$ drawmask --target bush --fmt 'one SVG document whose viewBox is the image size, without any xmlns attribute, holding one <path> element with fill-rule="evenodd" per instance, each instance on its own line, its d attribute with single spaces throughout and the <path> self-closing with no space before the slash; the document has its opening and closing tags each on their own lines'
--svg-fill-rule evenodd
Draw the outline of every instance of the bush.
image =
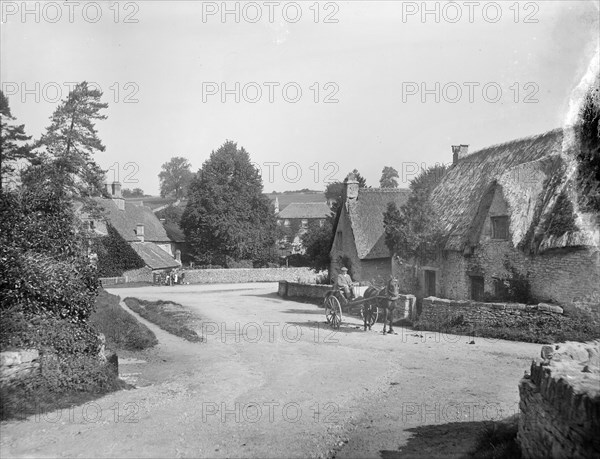
<svg viewBox="0 0 600 459">
<path fill-rule="evenodd" d="M 227 268 L 232 269 L 250 269 L 254 268 L 254 264 L 252 260 L 236 260 L 231 257 L 227 256 L 226 259 L 226 264 Z"/>
<path fill-rule="evenodd" d="M 100 332 L 106 336 L 106 346 L 114 350 L 123 349 L 133 351 L 147 349 L 159 343 L 154 333 L 119 305 L 120 297 L 108 293 L 101 288 L 96 305 L 96 310 L 90 318 L 90 324 Z"/>
</svg>

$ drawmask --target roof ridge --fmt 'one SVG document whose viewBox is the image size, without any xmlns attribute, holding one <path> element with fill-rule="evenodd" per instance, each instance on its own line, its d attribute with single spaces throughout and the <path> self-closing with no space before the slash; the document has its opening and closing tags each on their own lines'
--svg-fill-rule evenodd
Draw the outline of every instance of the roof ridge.
<svg viewBox="0 0 600 459">
<path fill-rule="evenodd" d="M 380 192 L 387 193 L 398 192 L 403 191 L 410 192 L 410 188 L 360 188 L 359 191 L 360 193 L 367 192 Z"/>
<path fill-rule="evenodd" d="M 551 134 L 555 134 L 561 132 L 566 129 L 562 127 L 558 127 L 539 134 L 535 134 L 514 139 L 507 141 L 494 144 L 481 148 L 473 152 L 459 158 L 458 163 L 464 160 L 480 154 L 489 150 L 508 146 L 522 142 L 535 140 Z"/>
</svg>

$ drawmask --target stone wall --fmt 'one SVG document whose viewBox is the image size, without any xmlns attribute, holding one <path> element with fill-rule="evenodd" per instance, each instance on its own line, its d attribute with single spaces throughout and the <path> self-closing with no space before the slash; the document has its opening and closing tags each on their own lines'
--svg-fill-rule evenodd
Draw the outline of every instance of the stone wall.
<svg viewBox="0 0 600 459">
<path fill-rule="evenodd" d="M 600 378 L 600 340 L 587 343 L 568 342 L 563 344 L 542 347 L 542 359 L 532 362 L 530 375 L 526 375 L 519 383 L 520 403 L 520 413 L 517 440 L 524 458 L 551 457 L 589 458 L 600 457 Z"/>
<path fill-rule="evenodd" d="M 267 282 L 277 282 L 283 280 L 294 282 L 298 281 L 310 283 L 316 282 L 316 275 L 310 268 L 303 267 L 299 268 L 266 268 L 244 269 L 213 269 L 191 270 L 185 270 L 184 282 L 192 284 L 201 283 L 213 284 L 228 283 Z"/>
<path fill-rule="evenodd" d="M 123 277 L 125 277 L 127 282 L 153 282 L 153 273 L 152 269 L 147 266 L 134 270 L 130 270 L 123 273 Z"/>
<path fill-rule="evenodd" d="M 28 349 L 26 350 L 0 352 L 0 384 L 4 386 L 12 384 L 24 378 L 31 376 L 40 370 L 40 356 L 38 351 L 34 349 Z"/>
<path fill-rule="evenodd" d="M 451 300 L 432 297 L 422 299 L 422 310 L 418 318 L 419 322 L 427 322 L 431 324 L 441 324 L 451 322 L 455 319 L 460 318 L 461 324 L 475 326 L 495 325 L 499 322 L 505 323 L 524 315 L 538 315 L 542 314 L 562 316 L 563 310 L 558 306 L 541 303 L 537 305 L 528 305 L 517 303 L 485 303 L 466 300 Z"/>
<path fill-rule="evenodd" d="M 309 284 L 294 282 L 285 282 L 285 288 L 281 287 L 282 282 L 280 282 L 280 286 L 278 293 L 281 296 L 291 298 L 323 299 L 328 291 L 332 290 L 333 286 L 324 284 Z M 282 294 L 284 290 L 286 292 Z"/>
</svg>

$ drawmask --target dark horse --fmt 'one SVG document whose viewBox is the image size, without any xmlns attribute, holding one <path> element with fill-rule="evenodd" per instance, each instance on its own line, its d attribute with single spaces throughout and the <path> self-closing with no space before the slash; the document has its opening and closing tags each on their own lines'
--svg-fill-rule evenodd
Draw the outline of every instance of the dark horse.
<svg viewBox="0 0 600 459">
<path fill-rule="evenodd" d="M 399 298 L 399 281 L 393 276 L 383 288 L 370 287 L 365 291 L 364 298 L 372 298 L 372 301 L 367 301 L 363 306 L 363 310 L 364 330 L 371 329 L 371 319 L 376 312 L 377 307 L 385 310 L 383 334 L 386 334 L 386 327 L 389 320 L 389 330 L 387 333 L 394 333 L 392 324 L 393 316 L 393 312 L 396 307 L 396 303 Z"/>
</svg>

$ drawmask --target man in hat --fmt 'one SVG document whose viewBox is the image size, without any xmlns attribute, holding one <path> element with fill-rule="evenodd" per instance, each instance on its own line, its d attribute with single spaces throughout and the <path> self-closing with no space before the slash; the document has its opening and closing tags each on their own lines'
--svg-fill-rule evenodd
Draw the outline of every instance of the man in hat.
<svg viewBox="0 0 600 459">
<path fill-rule="evenodd" d="M 352 279 L 348 273 L 348 269 L 345 267 L 341 267 L 341 273 L 337 275 L 336 284 L 336 288 L 343 292 L 346 299 L 352 299 L 353 297 L 351 286 L 353 285 Z"/>
</svg>

